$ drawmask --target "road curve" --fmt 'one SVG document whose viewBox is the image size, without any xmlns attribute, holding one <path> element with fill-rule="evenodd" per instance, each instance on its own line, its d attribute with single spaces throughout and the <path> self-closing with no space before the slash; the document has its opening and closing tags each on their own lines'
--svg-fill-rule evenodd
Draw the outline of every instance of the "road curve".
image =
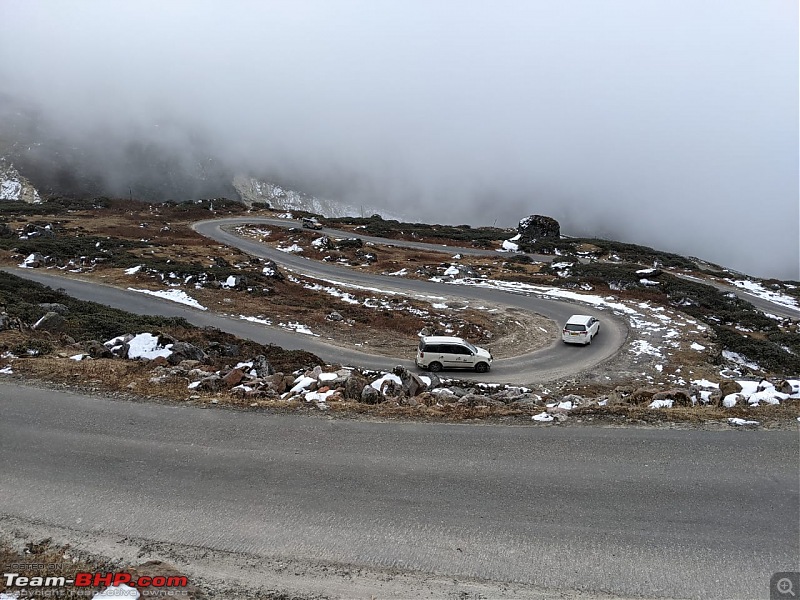
<svg viewBox="0 0 800 600">
<path fill-rule="evenodd" d="M 247 554 L 242 560 L 258 569 L 253 557 L 334 563 L 331 573 L 353 564 L 355 572 L 396 568 L 458 581 L 469 578 L 526 584 L 543 590 L 541 597 L 609 596 L 645 598 L 768 598 L 768 581 L 774 572 L 796 570 L 799 556 L 797 455 L 800 450 L 797 431 L 723 431 L 582 427 L 526 427 L 364 422 L 123 402 L 21 386 L 0 382 L 0 515 L 110 536 L 130 537 Z M 428 597 L 420 586 L 403 596 Z"/>
<path fill-rule="evenodd" d="M 230 233 L 227 228 L 248 223 L 287 226 L 284 220 L 236 217 L 198 222 L 192 226 L 200 234 L 222 244 L 237 248 L 249 255 L 270 259 L 296 272 L 329 281 L 351 284 L 381 291 L 388 291 L 424 297 L 446 296 L 505 305 L 543 315 L 561 325 L 573 314 L 578 313 L 594 315 L 602 320 L 602 330 L 590 346 L 584 347 L 563 344 L 557 338 L 548 346 L 532 353 L 495 361 L 491 372 L 477 376 L 481 381 L 519 383 L 525 384 L 555 380 L 594 368 L 615 355 L 625 342 L 628 332 L 626 322 L 606 311 L 571 302 L 550 300 L 531 296 L 475 287 L 459 286 L 429 281 L 376 275 L 308 259 L 291 253 L 282 252 L 255 241 Z M 409 356 L 413 356 L 414 348 L 409 348 Z"/>
</svg>

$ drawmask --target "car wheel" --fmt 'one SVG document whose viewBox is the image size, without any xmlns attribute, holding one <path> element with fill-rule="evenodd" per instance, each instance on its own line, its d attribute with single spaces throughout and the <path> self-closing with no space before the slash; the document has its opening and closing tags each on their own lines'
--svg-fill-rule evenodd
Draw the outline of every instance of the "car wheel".
<svg viewBox="0 0 800 600">
<path fill-rule="evenodd" d="M 431 364 L 430 362 L 428 369 L 432 372 L 440 372 L 442 369 L 442 365 L 438 362 L 432 362 Z"/>
<path fill-rule="evenodd" d="M 479 373 L 484 373 L 488 371 L 489 367 L 487 363 L 483 362 L 479 362 L 479 363 L 475 365 L 475 371 Z"/>
</svg>

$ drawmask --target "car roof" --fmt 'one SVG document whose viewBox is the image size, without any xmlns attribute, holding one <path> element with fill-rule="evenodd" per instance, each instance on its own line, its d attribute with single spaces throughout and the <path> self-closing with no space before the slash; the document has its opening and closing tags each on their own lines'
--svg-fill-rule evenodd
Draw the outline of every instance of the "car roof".
<svg viewBox="0 0 800 600">
<path fill-rule="evenodd" d="M 571 323 L 585 324 L 594 317 L 587 315 L 572 315 L 567 322 L 568 324 Z"/>
<path fill-rule="evenodd" d="M 458 337 L 446 336 L 422 336 L 422 339 L 426 344 L 431 343 L 467 343 L 464 339 Z"/>
</svg>

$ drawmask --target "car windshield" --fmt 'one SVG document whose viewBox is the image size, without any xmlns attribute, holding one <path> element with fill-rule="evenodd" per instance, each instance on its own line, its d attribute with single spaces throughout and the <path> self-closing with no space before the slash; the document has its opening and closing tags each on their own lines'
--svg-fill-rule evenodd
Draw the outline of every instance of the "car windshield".
<svg viewBox="0 0 800 600">
<path fill-rule="evenodd" d="M 464 343 L 467 348 L 472 352 L 475 354 L 477 354 L 477 348 L 469 342 L 465 341 Z"/>
</svg>

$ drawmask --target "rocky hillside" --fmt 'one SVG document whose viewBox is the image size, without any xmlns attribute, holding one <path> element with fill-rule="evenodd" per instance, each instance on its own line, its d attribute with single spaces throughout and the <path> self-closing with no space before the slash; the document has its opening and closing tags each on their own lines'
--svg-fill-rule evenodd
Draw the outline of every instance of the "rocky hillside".
<svg viewBox="0 0 800 600">
<path fill-rule="evenodd" d="M 29 181 L 19 173 L 13 165 L 0 158 L 0 200 L 7 201 L 20 201 L 28 203 L 39 203 L 41 200 L 39 193 Z"/>
<path fill-rule="evenodd" d="M 366 216 L 379 213 L 388 218 L 393 218 L 377 208 L 368 206 L 353 206 L 339 201 L 321 198 L 295 190 L 288 189 L 281 185 L 241 174 L 234 177 L 233 186 L 240 198 L 246 205 L 250 206 L 254 203 L 267 203 L 273 210 L 302 211 L 317 214 L 327 218 L 331 218 L 351 216 Z"/>
</svg>

